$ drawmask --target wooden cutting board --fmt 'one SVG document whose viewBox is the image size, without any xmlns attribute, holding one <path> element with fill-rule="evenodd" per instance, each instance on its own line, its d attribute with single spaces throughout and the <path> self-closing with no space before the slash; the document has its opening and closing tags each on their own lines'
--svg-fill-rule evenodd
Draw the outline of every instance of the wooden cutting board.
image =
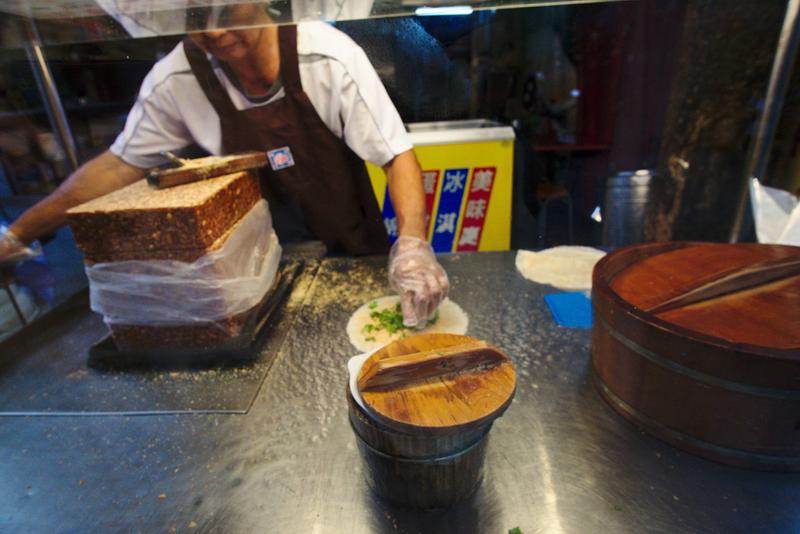
<svg viewBox="0 0 800 534">
<path fill-rule="evenodd" d="M 384 425 L 400 431 L 424 434 L 466 431 L 489 423 L 504 412 L 512 400 L 515 390 L 516 374 L 510 359 L 498 349 L 472 337 L 447 334 L 421 334 L 393 342 L 371 356 L 362 367 L 358 377 L 359 391 L 366 406 L 368 414 Z"/>
<path fill-rule="evenodd" d="M 602 395 L 619 413 L 673 444 L 712 459 L 743 466 L 780 470 L 800 470 L 800 247 L 752 244 L 684 243 L 651 243 L 621 249 L 608 255 L 594 267 L 592 296 L 594 312 L 592 356 L 596 382 Z"/>
</svg>

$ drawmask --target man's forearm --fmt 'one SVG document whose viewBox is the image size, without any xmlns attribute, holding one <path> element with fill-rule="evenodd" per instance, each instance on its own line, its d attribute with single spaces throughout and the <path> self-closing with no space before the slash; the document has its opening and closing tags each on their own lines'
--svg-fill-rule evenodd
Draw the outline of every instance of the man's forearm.
<svg viewBox="0 0 800 534">
<path fill-rule="evenodd" d="M 390 197 L 397 217 L 398 225 L 398 234 L 426 239 L 425 208 L 425 197 L 420 168 L 413 150 L 409 150 L 396 156 L 391 162 L 384 167 L 387 177 Z"/>
<path fill-rule="evenodd" d="M 126 163 L 108 151 L 106 151 L 79 168 L 52 193 L 24 213 L 10 226 L 10 230 L 23 242 L 27 243 L 65 223 L 67 210 L 82 203 L 113 191 L 140 179 L 143 175 L 143 170 Z"/>
</svg>

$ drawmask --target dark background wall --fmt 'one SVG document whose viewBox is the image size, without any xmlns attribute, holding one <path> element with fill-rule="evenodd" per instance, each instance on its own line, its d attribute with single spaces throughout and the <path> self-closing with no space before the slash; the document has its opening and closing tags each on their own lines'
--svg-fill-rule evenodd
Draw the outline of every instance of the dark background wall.
<svg viewBox="0 0 800 534">
<path fill-rule="evenodd" d="M 675 50 L 676 68 L 670 86 L 667 119 L 662 138 L 657 177 L 651 195 L 653 205 L 647 225 L 647 236 L 652 239 L 727 241 L 731 230 L 738 200 L 744 184 L 748 149 L 761 103 L 766 91 L 773 56 L 786 7 L 786 1 L 740 0 L 736 2 L 721 2 L 717 0 L 689 0 L 678 44 Z"/>
<path fill-rule="evenodd" d="M 600 233 L 588 214 L 603 203 L 606 179 L 617 172 L 647 168 L 656 170 L 646 230 L 649 239 L 726 239 L 742 179 L 741 175 L 786 4 L 785 0 L 641 0 L 603 4 L 483 11 L 464 17 L 402 17 L 337 23 L 339 27 L 365 49 L 406 122 L 486 118 L 516 125 L 520 148 L 519 194 L 532 217 L 540 211 L 542 186 L 563 186 L 573 200 L 580 242 L 598 244 Z M 45 48 L 84 160 L 106 147 L 121 126 L 143 76 L 156 59 L 172 48 L 180 37 L 152 39 L 128 39 Z M 19 178 L 14 193 L 41 194 L 53 188 L 67 171 L 45 148 L 49 127 L 23 52 L 5 49 L 0 57 L 0 161 Z M 789 189 L 800 187 L 800 83 L 796 75 L 789 88 L 786 111 L 780 124 L 766 182 Z M 552 227 L 556 242 L 565 237 L 556 232 L 566 226 L 563 215 Z M 690 163 L 685 177 L 676 171 L 676 157 Z"/>
</svg>

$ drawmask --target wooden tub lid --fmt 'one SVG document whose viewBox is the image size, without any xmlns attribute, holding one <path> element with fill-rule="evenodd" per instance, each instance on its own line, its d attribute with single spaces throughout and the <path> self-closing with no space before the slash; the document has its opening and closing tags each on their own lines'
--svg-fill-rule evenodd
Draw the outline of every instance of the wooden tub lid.
<svg viewBox="0 0 800 534">
<path fill-rule="evenodd" d="M 501 350 L 473 337 L 448 334 L 422 334 L 395 341 L 376 352 L 363 364 L 358 376 L 358 388 L 368 412 L 375 420 L 395 430 L 421 434 L 436 434 L 466 431 L 489 423 L 502 414 L 511 402 L 515 391 L 516 373 L 510 360 Z"/>
<path fill-rule="evenodd" d="M 689 331 L 715 338 L 724 343 L 743 344 L 770 350 L 800 349 L 800 247 L 749 244 L 675 243 L 667 246 L 658 253 L 635 261 L 610 279 L 610 288 L 623 300 L 649 316 Z"/>
</svg>

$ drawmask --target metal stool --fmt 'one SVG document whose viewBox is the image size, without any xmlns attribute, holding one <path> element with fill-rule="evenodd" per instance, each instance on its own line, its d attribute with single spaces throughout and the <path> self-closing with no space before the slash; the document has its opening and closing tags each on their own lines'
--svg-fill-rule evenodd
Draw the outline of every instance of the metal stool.
<svg viewBox="0 0 800 534">
<path fill-rule="evenodd" d="M 11 284 L 13 281 L 14 273 L 12 264 L 0 265 L 0 287 L 5 290 L 14 309 L 23 326 L 27 324 L 27 320 L 18 303 L 14 294 Z"/>
<path fill-rule="evenodd" d="M 568 228 L 569 244 L 574 243 L 573 213 L 571 197 L 569 192 L 565 186 L 549 184 L 544 183 L 537 186 L 536 198 L 539 203 L 539 212 L 537 217 L 538 229 L 538 242 L 539 248 L 544 248 L 545 244 L 547 209 L 549 203 L 555 201 L 562 201 L 566 204 L 568 212 Z"/>
</svg>

